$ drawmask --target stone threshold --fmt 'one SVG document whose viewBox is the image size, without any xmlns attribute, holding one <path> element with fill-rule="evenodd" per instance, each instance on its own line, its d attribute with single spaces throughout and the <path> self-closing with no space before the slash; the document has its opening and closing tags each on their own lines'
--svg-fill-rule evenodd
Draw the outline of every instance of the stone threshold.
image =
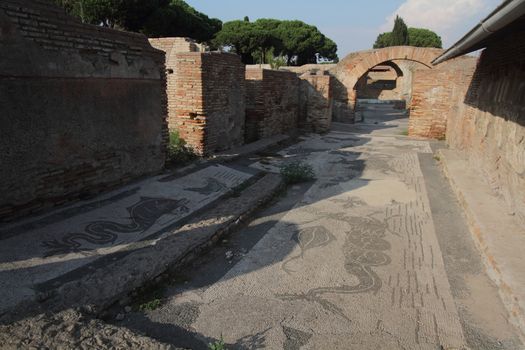
<svg viewBox="0 0 525 350">
<path fill-rule="evenodd" d="M 439 159 L 445 174 L 462 207 L 475 242 L 481 254 L 488 274 L 498 288 L 500 296 L 509 313 L 509 319 L 521 332 L 521 336 L 525 339 L 525 284 L 525 261 L 522 248 L 525 247 L 525 229 L 507 209 L 508 208 L 504 201 L 492 192 L 489 185 L 484 181 L 479 172 L 467 166 L 467 161 L 459 151 L 447 149 L 438 150 Z"/>
</svg>

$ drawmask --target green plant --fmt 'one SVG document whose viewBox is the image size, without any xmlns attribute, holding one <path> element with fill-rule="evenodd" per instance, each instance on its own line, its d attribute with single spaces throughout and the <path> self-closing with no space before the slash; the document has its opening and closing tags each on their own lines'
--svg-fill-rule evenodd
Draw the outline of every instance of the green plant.
<svg viewBox="0 0 525 350">
<path fill-rule="evenodd" d="M 408 136 L 409 135 L 408 130 L 409 129 L 405 129 L 401 130 L 400 134 L 404 136 Z"/>
<path fill-rule="evenodd" d="M 171 131 L 169 135 L 168 156 L 167 160 L 169 164 L 185 164 L 197 158 L 198 157 L 194 150 L 189 146 L 186 143 L 184 139 L 182 139 L 177 131 Z"/>
<path fill-rule="evenodd" d="M 148 310 L 152 311 L 156 309 L 160 306 L 161 302 L 161 300 L 157 298 L 154 299 L 149 301 L 141 304 L 139 306 L 139 310 L 142 311 Z"/>
<path fill-rule="evenodd" d="M 225 350 L 226 348 L 225 343 L 223 339 L 223 336 L 221 335 L 220 339 L 216 341 L 213 343 L 209 343 L 209 346 L 208 346 L 210 350 Z"/>
<path fill-rule="evenodd" d="M 274 56 L 274 49 L 272 48 L 267 52 L 265 60 L 269 63 L 271 68 L 275 70 L 279 70 L 280 68 L 281 67 L 286 66 L 287 62 L 286 58 L 281 55 L 277 56 Z"/>
<path fill-rule="evenodd" d="M 281 167 L 280 172 L 284 180 L 288 184 L 294 184 L 309 181 L 315 179 L 315 174 L 311 165 L 300 162 L 296 161 L 298 162 L 293 162 L 285 165 Z"/>
</svg>

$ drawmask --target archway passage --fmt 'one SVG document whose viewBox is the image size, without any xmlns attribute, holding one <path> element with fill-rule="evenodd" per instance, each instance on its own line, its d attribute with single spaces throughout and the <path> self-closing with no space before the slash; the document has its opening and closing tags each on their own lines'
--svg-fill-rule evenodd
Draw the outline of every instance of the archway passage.
<svg viewBox="0 0 525 350">
<path fill-rule="evenodd" d="M 412 102 L 412 90 L 415 70 L 431 70 L 426 65 L 416 61 L 404 60 L 392 60 L 380 64 L 372 68 L 359 78 L 354 88 L 355 92 L 355 121 L 361 120 L 363 115 L 360 111 L 366 110 L 367 108 L 386 104 L 397 110 L 408 110 Z"/>
<path fill-rule="evenodd" d="M 432 60 L 443 52 L 443 49 L 427 48 L 422 48 L 406 46 L 398 46 L 371 50 L 351 53 L 338 63 L 336 67 L 331 70 L 331 74 L 336 77 L 337 82 L 334 88 L 334 113 L 333 118 L 337 121 L 352 121 L 354 118 L 354 114 L 357 98 L 356 85 L 360 79 L 372 69 L 377 66 L 388 64 L 392 66 L 394 64 L 401 69 L 401 62 L 409 63 L 412 62 L 419 68 L 432 69 Z"/>
<path fill-rule="evenodd" d="M 404 76 L 403 72 L 394 62 L 386 62 L 386 63 L 378 65 L 372 68 L 360 78 L 356 84 L 356 95 L 358 100 L 362 99 L 367 100 L 401 100 L 402 98 L 401 84 Z"/>
</svg>

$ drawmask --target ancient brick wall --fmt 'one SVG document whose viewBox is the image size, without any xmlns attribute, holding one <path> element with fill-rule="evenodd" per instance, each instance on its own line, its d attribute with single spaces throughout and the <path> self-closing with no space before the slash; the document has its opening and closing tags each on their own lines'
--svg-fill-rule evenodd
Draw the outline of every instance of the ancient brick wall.
<svg viewBox="0 0 525 350">
<path fill-rule="evenodd" d="M 412 94 L 412 102 L 410 107 L 409 130 L 409 135 L 420 137 L 440 139 L 444 139 L 447 128 L 447 120 L 458 112 L 458 104 L 462 100 L 471 79 L 474 70 L 476 59 L 471 57 L 461 57 L 443 64 L 432 69 L 419 69 L 414 72 Z"/>
<path fill-rule="evenodd" d="M 329 131 L 332 123 L 332 112 L 333 100 L 332 91 L 333 79 L 330 75 L 321 73 L 315 75 L 306 73 L 301 76 L 301 87 L 300 118 L 299 125 L 304 128 L 311 131 L 321 133 Z"/>
<path fill-rule="evenodd" d="M 176 67 L 175 72 L 177 83 L 175 90 L 175 109 L 176 115 L 172 123 L 173 127 L 179 130 L 181 137 L 200 154 L 210 154 L 217 151 L 224 150 L 244 144 L 245 110 L 245 67 L 240 60 L 239 56 L 232 54 L 213 52 L 202 53 L 196 52 L 176 53 Z"/>
<path fill-rule="evenodd" d="M 183 37 L 167 37 L 165 38 L 150 38 L 149 41 L 153 47 L 165 52 L 166 60 L 167 87 L 168 109 L 168 126 L 170 130 L 176 128 L 176 98 L 177 76 L 175 73 L 176 69 L 176 53 L 189 52 L 202 52 L 202 46 L 198 44 L 192 39 Z"/>
<path fill-rule="evenodd" d="M 493 188 L 509 204 L 509 213 L 514 213 L 525 224 L 525 55 L 525 31 L 514 31 L 511 35 L 493 42 L 483 51 L 476 68 L 472 81 L 464 98 L 459 101 L 458 110 L 448 118 L 447 129 L 447 142 L 451 147 L 464 151 L 472 165 L 480 171 Z"/>
<path fill-rule="evenodd" d="M 163 52 L 151 48 L 145 36 L 86 25 L 66 15 L 63 10 L 43 0 L 1 0 L 0 5 L 0 162 L 1 166 L 0 179 L 0 221 L 38 212 L 57 205 L 95 194 L 143 175 L 158 172 L 164 165 L 167 138 L 164 57 Z"/>
<path fill-rule="evenodd" d="M 251 142 L 263 138 L 270 137 L 274 135 L 286 133 L 296 128 L 298 123 L 300 98 L 300 81 L 297 75 L 291 72 L 250 68 L 246 70 L 246 84 L 247 88 L 246 99 L 246 141 Z"/>
</svg>

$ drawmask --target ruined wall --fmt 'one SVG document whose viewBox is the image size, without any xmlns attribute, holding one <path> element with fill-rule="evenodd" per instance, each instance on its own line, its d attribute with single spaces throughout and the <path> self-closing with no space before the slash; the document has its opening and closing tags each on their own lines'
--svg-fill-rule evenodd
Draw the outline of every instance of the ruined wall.
<svg viewBox="0 0 525 350">
<path fill-rule="evenodd" d="M 165 52 L 166 60 L 167 88 L 168 110 L 168 126 L 170 130 L 176 128 L 176 111 L 175 107 L 176 103 L 176 98 L 177 76 L 175 73 L 176 69 L 176 53 L 187 52 L 199 52 L 203 51 L 202 45 L 197 44 L 193 39 L 182 37 L 168 37 L 164 38 L 150 38 L 149 41 L 153 47 Z"/>
<path fill-rule="evenodd" d="M 142 175 L 159 171 L 164 165 L 167 138 L 164 54 L 152 48 L 144 36 L 83 24 L 65 14 L 63 10 L 46 1 L 32 0 L 2 0 L 0 4 L 0 162 L 1 166 L 0 177 L 0 221 L 22 216 L 74 200 L 87 197 Z"/>
<path fill-rule="evenodd" d="M 204 155 L 238 146 L 244 144 L 245 110 L 245 67 L 242 63 L 239 56 L 233 54 L 214 52 L 175 53 L 175 73 L 177 81 L 175 92 L 175 117 L 172 122 L 172 127 L 178 129 L 182 138 L 199 153 Z"/>
<path fill-rule="evenodd" d="M 203 46 L 199 44 L 194 40 L 190 38 L 184 37 L 164 37 L 162 38 L 150 38 L 148 39 L 150 43 L 153 47 L 163 51 L 166 53 L 166 68 L 170 70 L 170 64 L 174 63 L 173 58 L 174 54 L 180 52 L 199 52 L 204 51 Z"/>
<path fill-rule="evenodd" d="M 412 100 L 410 108 L 409 131 L 410 136 L 440 139 L 444 139 L 447 128 L 447 120 L 458 113 L 458 105 L 463 98 L 470 82 L 475 67 L 476 59 L 472 57 L 461 57 L 443 64 L 432 69 L 419 69 L 414 72 L 412 92 Z"/>
<path fill-rule="evenodd" d="M 281 70 L 286 70 L 301 75 L 307 73 L 316 74 L 326 72 L 336 67 L 337 64 L 304 64 L 306 65 L 298 66 L 288 66 L 280 67 Z"/>
<path fill-rule="evenodd" d="M 296 74 L 291 72 L 250 68 L 246 70 L 246 84 L 247 88 L 246 99 L 246 142 L 251 142 L 259 139 L 289 132 L 297 127 L 299 115 L 300 93 L 300 81 Z"/>
<path fill-rule="evenodd" d="M 521 30 L 488 45 L 487 49 L 481 55 L 471 83 L 465 96 L 459 103 L 458 111 L 449 117 L 447 125 L 447 141 L 450 147 L 465 151 L 471 164 L 481 172 L 494 189 L 509 204 L 509 213 L 514 213 L 525 224 L 525 31 Z"/>
<path fill-rule="evenodd" d="M 306 73 L 301 76 L 301 95 L 299 125 L 305 129 L 320 133 L 329 131 L 332 123 L 332 112 L 333 100 L 332 91 L 333 79 L 330 75 L 321 73 L 315 74 Z"/>
</svg>

